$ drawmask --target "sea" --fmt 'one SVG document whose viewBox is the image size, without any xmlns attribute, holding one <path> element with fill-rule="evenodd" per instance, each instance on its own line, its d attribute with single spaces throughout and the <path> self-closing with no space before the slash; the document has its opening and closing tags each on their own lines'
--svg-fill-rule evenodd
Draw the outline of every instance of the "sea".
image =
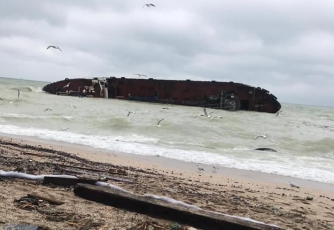
<svg viewBox="0 0 334 230">
<path fill-rule="evenodd" d="M 190 162 L 263 172 L 334 184 L 334 108 L 319 106 L 282 103 L 282 111 L 279 117 L 274 114 L 249 111 L 230 111 L 207 109 L 212 117 L 198 116 L 204 113 L 203 108 L 120 100 L 116 99 L 86 98 L 53 95 L 43 92 L 42 88 L 50 82 L 33 81 L 20 79 L 0 78 L 0 134 L 20 135 L 89 146 L 114 152 L 154 156 L 160 156 Z M 274 148 L 277 152 L 253 150 L 257 148 Z M 255 136 L 266 134 L 267 138 L 259 138 L 255 140 Z"/>
</svg>

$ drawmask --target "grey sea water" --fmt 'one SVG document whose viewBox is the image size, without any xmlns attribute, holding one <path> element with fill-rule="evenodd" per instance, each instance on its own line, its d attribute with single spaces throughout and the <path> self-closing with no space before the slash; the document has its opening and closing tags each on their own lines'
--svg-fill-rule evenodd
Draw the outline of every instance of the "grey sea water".
<svg viewBox="0 0 334 230">
<path fill-rule="evenodd" d="M 321 182 L 334 183 L 334 108 L 326 107 L 291 104 L 282 104 L 282 112 L 280 117 L 273 114 L 243 111 L 231 112 L 220 110 L 207 110 L 214 116 L 223 117 L 212 119 L 196 115 L 203 114 L 203 108 L 126 101 L 113 99 L 87 98 L 72 97 L 51 95 L 42 91 L 42 87 L 48 83 L 16 79 L 0 78 L 0 133 L 30 136 L 46 139 L 86 145 L 118 152 L 147 155 L 157 155 L 184 161 L 208 164 L 217 164 L 226 167 L 258 171 L 307 179 Z M 259 147 L 272 148 L 278 152 L 254 151 Z M 256 136 L 264 133 L 269 134 L 266 139 L 259 138 L 255 141 Z M 164 118 L 158 127 L 157 121 Z M 52 111 L 45 111 L 46 108 L 52 108 Z M 136 112 L 127 116 L 129 111 Z M 20 89 L 20 97 L 18 98 L 18 89 Z"/>
</svg>

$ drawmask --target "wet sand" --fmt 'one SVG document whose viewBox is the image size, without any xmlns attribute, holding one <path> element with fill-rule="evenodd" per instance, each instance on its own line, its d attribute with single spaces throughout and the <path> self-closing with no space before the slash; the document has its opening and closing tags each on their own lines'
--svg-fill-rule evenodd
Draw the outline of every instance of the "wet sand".
<svg viewBox="0 0 334 230">
<path fill-rule="evenodd" d="M 219 168 L 215 173 L 210 165 L 201 165 L 205 171 L 198 173 L 196 164 L 179 161 L 156 156 L 145 156 L 111 152 L 79 145 L 44 140 L 28 137 L 1 135 L 0 144 L 0 170 L 9 171 L 19 171 L 35 175 L 44 174 L 65 174 L 54 165 L 67 164 L 106 169 L 116 172 L 126 172 L 126 175 L 112 175 L 135 181 L 132 183 L 109 181 L 114 184 L 137 194 L 152 194 L 169 197 L 212 211 L 249 218 L 269 224 L 274 224 L 286 229 L 334 229 L 334 185 L 263 173 L 226 168 Z M 172 222 L 154 218 L 118 209 L 82 199 L 74 195 L 73 188 L 53 187 L 42 185 L 37 182 L 20 179 L 0 179 L 1 196 L 0 225 L 22 222 L 46 226 L 50 229 L 79 229 L 78 225 L 72 224 L 68 221 L 60 221 L 48 220 L 43 213 L 33 210 L 25 210 L 15 206 L 13 201 L 29 193 L 35 192 L 50 195 L 66 203 L 56 208 L 69 212 L 75 211 L 80 216 L 91 217 L 101 221 L 101 225 L 95 229 L 129 229 L 144 222 L 154 221 L 162 226 L 172 225 Z M 299 189 L 290 187 L 289 181 L 299 185 Z"/>
</svg>

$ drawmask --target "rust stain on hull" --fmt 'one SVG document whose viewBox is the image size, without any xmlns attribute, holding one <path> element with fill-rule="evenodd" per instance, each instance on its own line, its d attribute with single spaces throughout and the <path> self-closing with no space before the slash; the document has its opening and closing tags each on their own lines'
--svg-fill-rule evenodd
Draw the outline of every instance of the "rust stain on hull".
<svg viewBox="0 0 334 230">
<path fill-rule="evenodd" d="M 229 82 L 179 80 L 139 79 L 110 77 L 112 78 L 74 79 L 67 79 L 49 84 L 44 86 L 43 90 L 49 93 L 60 95 L 110 98 L 172 104 L 193 106 L 208 107 L 217 109 L 236 110 L 246 110 L 273 113 L 275 113 L 282 108 L 276 97 L 268 91 L 259 87 L 255 87 L 239 83 Z"/>
</svg>

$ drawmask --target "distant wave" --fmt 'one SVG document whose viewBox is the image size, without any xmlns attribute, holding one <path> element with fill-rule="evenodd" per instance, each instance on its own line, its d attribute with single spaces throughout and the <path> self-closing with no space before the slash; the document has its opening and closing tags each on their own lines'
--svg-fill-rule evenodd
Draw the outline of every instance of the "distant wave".
<svg viewBox="0 0 334 230">
<path fill-rule="evenodd" d="M 15 87 L 11 89 L 15 90 L 19 90 L 18 89 L 23 92 L 34 92 L 38 93 L 45 92 L 42 89 L 42 87 L 30 86 L 22 86 L 18 88 Z"/>
<path fill-rule="evenodd" d="M 45 115 L 46 116 L 36 116 L 25 114 L 6 113 L 5 113 L 1 114 L 0 113 L 0 117 L 6 119 L 6 118 L 13 119 L 21 119 L 19 120 L 26 119 L 60 119 L 69 121 L 73 119 L 73 117 L 71 116 L 52 116 L 54 115 L 49 116 Z"/>
</svg>

